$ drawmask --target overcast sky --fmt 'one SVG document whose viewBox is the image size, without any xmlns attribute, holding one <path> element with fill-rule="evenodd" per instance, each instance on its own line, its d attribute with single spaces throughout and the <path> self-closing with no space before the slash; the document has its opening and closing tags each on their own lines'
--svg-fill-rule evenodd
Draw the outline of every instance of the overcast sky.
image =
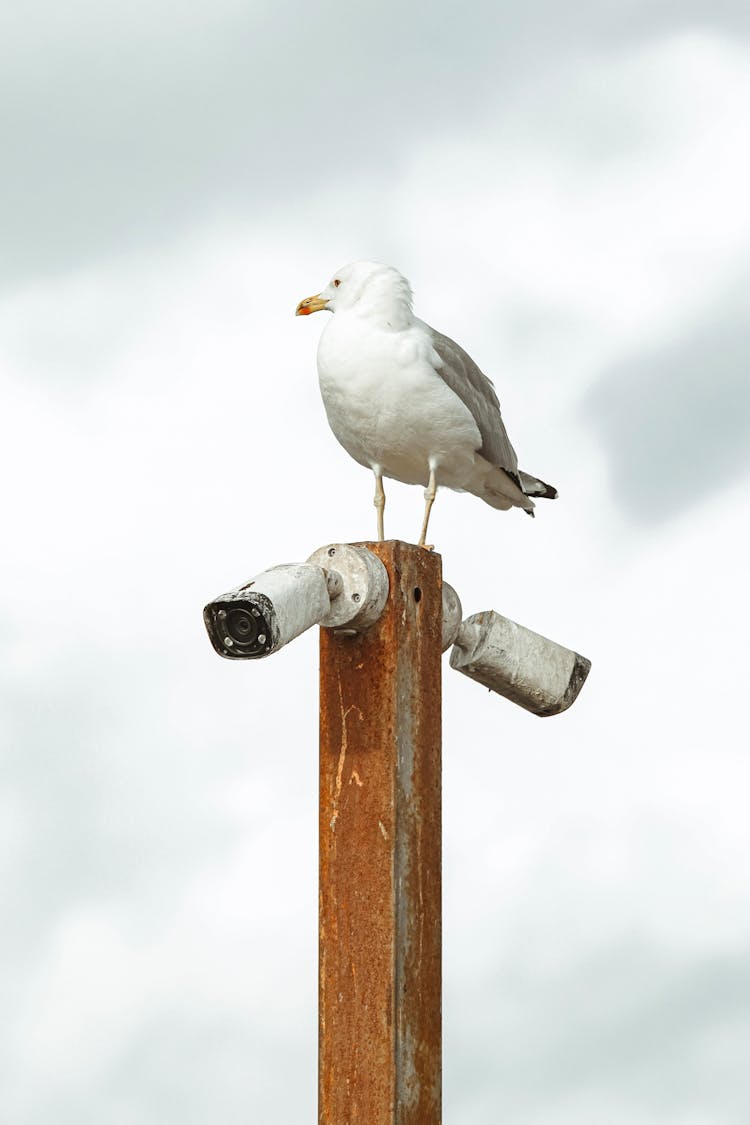
<svg viewBox="0 0 750 1125">
<path fill-rule="evenodd" d="M 322 317 L 294 321 L 294 307 L 350 259 L 390 261 L 412 280 L 417 314 L 463 343 L 496 384 L 521 466 L 560 488 L 534 521 L 441 491 L 430 530 L 467 613 L 491 607 L 588 655 L 594 670 L 572 711 L 541 722 L 444 667 L 444 981 L 445 1121 L 465 1125 L 748 1125 L 750 1015 L 746 696 L 750 485 L 750 155 L 750 15 L 740 0 L 497 4 L 171 3 L 25 2 L 4 10 L 0 38 L 0 452 L 6 531 L 0 590 L 2 916 L 0 1082 L 8 1125 L 193 1125 L 314 1120 L 316 1093 L 317 909 L 317 655 L 314 631 L 268 662 L 229 664 L 212 653 L 200 617 L 205 601 L 273 563 L 302 559 L 324 543 L 373 535 L 372 478 L 341 451 L 326 426 L 314 369 Z M 389 484 L 386 534 L 414 541 L 423 511 L 420 490 Z"/>
</svg>

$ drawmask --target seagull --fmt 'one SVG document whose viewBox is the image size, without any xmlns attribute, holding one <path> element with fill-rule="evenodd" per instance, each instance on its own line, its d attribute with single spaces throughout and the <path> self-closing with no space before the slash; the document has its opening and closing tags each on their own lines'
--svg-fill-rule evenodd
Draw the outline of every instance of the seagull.
<svg viewBox="0 0 750 1125">
<path fill-rule="evenodd" d="M 335 314 L 320 336 L 317 357 L 319 384 L 328 420 L 334 435 L 351 457 L 374 473 L 378 539 L 384 540 L 385 477 L 424 487 L 425 507 L 418 545 L 425 547 L 429 520 L 438 485 L 474 494 L 496 509 L 518 507 L 533 517 L 534 497 L 557 498 L 557 489 L 518 468 L 517 456 L 509 440 L 493 384 L 459 345 L 414 316 L 410 283 L 395 268 L 378 262 L 358 261 L 340 268 L 321 292 L 298 302 L 295 315 L 309 315 L 323 309 Z"/>
</svg>

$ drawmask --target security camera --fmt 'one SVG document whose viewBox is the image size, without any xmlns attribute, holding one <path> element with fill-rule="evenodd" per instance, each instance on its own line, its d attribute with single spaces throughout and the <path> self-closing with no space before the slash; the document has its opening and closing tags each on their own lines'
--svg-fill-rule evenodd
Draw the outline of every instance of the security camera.
<svg viewBox="0 0 750 1125">
<path fill-rule="evenodd" d="M 357 635 L 372 626 L 383 613 L 389 594 L 389 577 L 383 562 L 367 548 L 345 544 L 330 544 L 315 551 L 305 563 L 277 565 L 209 603 L 204 610 L 204 622 L 215 652 L 228 659 L 257 659 L 273 654 L 316 623 L 344 635 Z M 551 716 L 570 708 L 580 691 L 591 667 L 585 657 L 490 610 L 462 619 L 462 605 L 454 588 L 442 581 L 442 651 L 452 647 L 450 666 L 538 716 Z"/>
<path fill-rule="evenodd" d="M 577 697 L 592 666 L 587 658 L 492 611 L 486 611 L 469 617 L 457 627 L 450 659 L 452 667 L 527 710 L 541 717 L 555 715 L 569 708 Z"/>
<path fill-rule="evenodd" d="M 272 654 L 315 624 L 319 624 L 356 633 L 364 630 L 376 621 L 382 612 L 388 596 L 388 578 L 385 566 L 371 551 L 345 544 L 331 544 L 316 551 L 306 563 L 280 565 L 265 571 L 233 590 L 213 600 L 204 608 L 204 620 L 211 643 L 219 655 L 229 659 L 258 659 Z"/>
</svg>

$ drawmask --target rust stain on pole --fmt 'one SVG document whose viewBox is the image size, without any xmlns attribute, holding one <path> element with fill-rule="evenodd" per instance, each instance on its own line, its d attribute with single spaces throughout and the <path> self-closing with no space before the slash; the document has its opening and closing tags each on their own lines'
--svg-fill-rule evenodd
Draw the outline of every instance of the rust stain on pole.
<svg viewBox="0 0 750 1125">
<path fill-rule="evenodd" d="M 352 638 L 321 629 L 320 709 L 320 838 L 319 1123 L 332 1125 L 440 1125 L 441 1106 L 441 557 L 399 541 L 363 545 L 379 556 L 388 570 L 391 592 L 382 618 L 367 633 Z"/>
</svg>

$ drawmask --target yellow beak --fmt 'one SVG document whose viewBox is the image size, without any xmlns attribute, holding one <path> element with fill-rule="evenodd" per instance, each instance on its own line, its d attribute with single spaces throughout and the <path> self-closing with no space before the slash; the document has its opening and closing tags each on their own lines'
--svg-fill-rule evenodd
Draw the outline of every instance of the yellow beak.
<svg viewBox="0 0 750 1125">
<path fill-rule="evenodd" d="M 327 306 L 328 302 L 319 295 L 316 295 L 303 299 L 297 306 L 295 315 L 309 315 L 314 312 L 324 310 Z"/>
</svg>

